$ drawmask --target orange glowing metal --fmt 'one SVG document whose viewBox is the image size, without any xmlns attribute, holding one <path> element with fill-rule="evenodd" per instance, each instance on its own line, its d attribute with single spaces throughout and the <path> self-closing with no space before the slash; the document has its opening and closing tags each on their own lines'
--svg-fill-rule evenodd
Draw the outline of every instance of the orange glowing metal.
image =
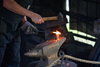
<svg viewBox="0 0 100 67">
<path fill-rule="evenodd" d="M 61 33 L 60 32 L 56 30 L 56 32 L 52 32 L 56 34 L 58 40 L 59 36 L 59 35 L 61 35 Z"/>
<path fill-rule="evenodd" d="M 60 32 L 56 30 L 57 31 L 52 33 L 59 34 L 60 36 L 61 33 Z"/>
</svg>

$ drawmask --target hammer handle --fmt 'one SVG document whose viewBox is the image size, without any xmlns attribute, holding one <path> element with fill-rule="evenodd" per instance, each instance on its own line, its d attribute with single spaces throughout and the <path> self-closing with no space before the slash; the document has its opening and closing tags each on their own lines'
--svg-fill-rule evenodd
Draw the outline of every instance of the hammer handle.
<svg viewBox="0 0 100 67">
<path fill-rule="evenodd" d="M 58 17 L 56 16 L 52 16 L 54 17 L 43 17 L 44 22 L 45 21 L 54 20 L 58 20 Z"/>
</svg>

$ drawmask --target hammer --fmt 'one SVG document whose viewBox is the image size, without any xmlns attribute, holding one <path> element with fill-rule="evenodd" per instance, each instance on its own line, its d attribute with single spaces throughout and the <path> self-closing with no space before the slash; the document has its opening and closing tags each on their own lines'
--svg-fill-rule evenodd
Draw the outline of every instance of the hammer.
<svg viewBox="0 0 100 67">
<path fill-rule="evenodd" d="M 58 16 L 46 17 L 42 17 L 44 21 L 57 20 L 63 22 L 63 15 L 60 11 L 58 15 Z"/>
<path fill-rule="evenodd" d="M 27 21 L 25 23 L 21 28 L 24 32 L 25 30 L 25 34 L 38 34 L 38 32 L 46 32 L 44 31 L 39 31 L 34 25 Z M 53 20 L 57 20 L 63 22 L 63 16 L 61 12 L 57 15 L 59 16 L 46 17 L 43 17 L 43 20 L 46 21 Z"/>
</svg>

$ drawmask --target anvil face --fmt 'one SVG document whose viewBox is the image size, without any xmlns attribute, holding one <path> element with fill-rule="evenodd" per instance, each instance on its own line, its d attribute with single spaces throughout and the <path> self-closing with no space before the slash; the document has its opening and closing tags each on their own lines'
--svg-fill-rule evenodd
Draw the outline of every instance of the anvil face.
<svg viewBox="0 0 100 67">
<path fill-rule="evenodd" d="M 45 67 L 49 64 L 50 64 L 58 58 L 57 54 L 59 50 L 59 49 L 66 39 L 65 37 L 59 37 L 59 38 L 55 40 L 56 39 L 52 39 L 45 42 L 37 45 L 34 49 L 30 51 L 25 53 L 24 55 L 30 57 L 40 57 L 41 59 L 38 65 L 35 67 Z M 43 60 L 42 59 L 45 59 L 45 61 Z"/>
<path fill-rule="evenodd" d="M 37 55 L 37 57 L 41 55 L 42 57 L 41 53 L 42 55 L 41 51 L 44 50 L 42 51 L 47 52 L 48 50 L 48 52 L 57 48 L 58 47 L 60 47 L 66 39 L 65 37 L 59 37 L 59 39 L 55 39 L 57 40 L 53 39 L 49 40 L 43 43 L 37 45 L 34 49 L 30 51 L 25 53 L 24 55 L 27 56 L 32 57 L 36 57 Z M 55 52 L 54 50 L 53 52 Z"/>
</svg>

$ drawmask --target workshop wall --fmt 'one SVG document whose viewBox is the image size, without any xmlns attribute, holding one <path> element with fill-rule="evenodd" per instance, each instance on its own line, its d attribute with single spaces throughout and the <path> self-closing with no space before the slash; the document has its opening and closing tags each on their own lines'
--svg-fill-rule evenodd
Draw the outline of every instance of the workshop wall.
<svg viewBox="0 0 100 67">
<path fill-rule="evenodd" d="M 66 0 L 33 0 L 32 6 L 31 6 L 30 10 L 31 10 L 38 13 L 43 16 L 51 16 L 58 15 L 59 10 L 58 12 L 57 8 L 64 8 L 65 5 L 64 4 Z"/>
</svg>

